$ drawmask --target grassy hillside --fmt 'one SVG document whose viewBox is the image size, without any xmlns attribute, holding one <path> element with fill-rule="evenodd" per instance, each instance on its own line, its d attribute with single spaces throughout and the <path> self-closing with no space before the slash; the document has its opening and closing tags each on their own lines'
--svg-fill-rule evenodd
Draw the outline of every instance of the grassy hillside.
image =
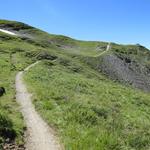
<svg viewBox="0 0 150 150">
<path fill-rule="evenodd" d="M 0 69 L 1 67 L 0 76 L 0 86 L 4 86 L 6 88 L 6 92 L 7 94 L 2 97 L 0 97 L 0 148 L 1 146 L 1 145 L 5 140 L 9 138 L 9 139 L 13 140 L 17 137 L 16 141 L 19 145 L 20 144 L 23 142 L 22 135 L 23 137 L 23 133 L 24 123 L 23 123 L 21 114 L 18 112 L 19 108 L 15 101 L 15 93 L 14 84 L 15 76 L 15 72 L 13 68 L 14 67 L 12 62 L 11 61 L 11 56 L 10 52 L 4 50 L 3 47 L 0 46 Z"/>
<path fill-rule="evenodd" d="M 150 144 L 149 139 L 150 136 L 149 131 L 150 120 L 149 116 L 150 106 L 150 95 L 120 85 L 109 80 L 90 69 L 77 63 L 72 63 L 71 60 L 60 58 L 55 61 L 46 61 L 42 62 L 31 70 L 25 74 L 25 81 L 28 83 L 29 89 L 34 95 L 34 103 L 37 109 L 49 124 L 56 129 L 64 144 L 66 149 L 70 149 L 74 150 L 78 149 L 85 150 L 89 149 L 100 150 L 108 150 L 112 149 L 119 150 L 131 149 L 142 150 L 149 149 Z"/>
<path fill-rule="evenodd" d="M 89 57 L 83 57 L 82 61 L 86 63 L 92 67 L 94 69 L 104 74 L 111 79 L 124 84 L 125 85 L 131 85 L 132 87 L 140 89 L 146 92 L 150 92 L 150 65 L 149 67 L 150 61 L 150 51 L 144 47 L 140 45 L 119 45 L 112 43 L 111 44 L 111 49 L 106 53 L 97 57 L 87 56 Z"/>
<path fill-rule="evenodd" d="M 149 115 L 150 109 L 150 95 L 142 91 L 131 88 L 135 85 L 142 85 L 147 88 L 145 82 L 149 83 L 149 74 L 150 52 L 145 48 L 139 45 L 118 45 L 111 42 L 111 48 L 108 52 L 103 53 L 106 49 L 108 42 L 99 42 L 81 41 L 60 35 L 52 35 L 44 32 L 22 23 L 0 20 L 0 28 L 6 29 L 15 32 L 19 36 L 12 36 L 0 32 L 0 65 L 2 69 L 0 73 L 0 85 L 6 88 L 7 94 L 0 98 L 0 134 L 0 140 L 1 146 L 11 134 L 10 139 L 17 141 L 18 144 L 23 142 L 23 133 L 25 126 L 18 106 L 15 101 L 15 91 L 14 82 L 16 73 L 37 60 L 41 60 L 41 62 L 25 74 L 24 79 L 28 86 L 29 91 L 33 93 L 33 101 L 37 110 L 42 116 L 57 132 L 66 149 L 71 150 L 86 150 L 90 149 L 99 150 L 125 150 L 129 149 L 136 150 L 144 150 L 150 148 L 150 129 L 149 131 L 150 121 Z M 127 76 L 121 69 L 124 69 L 131 76 Z M 139 79 L 143 78 L 142 83 L 138 84 Z M 126 78 L 121 78 L 123 73 Z M 120 66 L 117 64 L 121 64 L 121 68 L 117 70 Z"/>
<path fill-rule="evenodd" d="M 4 142 L 5 143 L 15 143 L 18 145 L 22 145 L 24 142 L 23 138 L 25 127 L 25 126 L 21 113 L 18 111 L 20 111 L 19 107 L 16 102 L 15 97 L 15 75 L 18 71 L 24 69 L 28 64 L 32 63 L 33 60 L 26 56 L 28 53 L 28 51 L 32 52 L 36 47 L 23 41 L 19 38 L 7 35 L 8 34 L 0 33 L 0 69 L 1 67 L 0 76 L 0 86 L 1 86 L 5 87 L 6 91 L 6 95 L 0 97 L 0 150 Z"/>
</svg>

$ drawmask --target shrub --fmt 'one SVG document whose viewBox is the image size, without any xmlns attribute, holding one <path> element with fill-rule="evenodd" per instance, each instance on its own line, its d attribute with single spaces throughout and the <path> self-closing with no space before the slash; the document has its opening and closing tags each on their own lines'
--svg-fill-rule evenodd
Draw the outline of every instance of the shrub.
<svg viewBox="0 0 150 150">
<path fill-rule="evenodd" d="M 5 114 L 5 115 L 2 113 L 0 113 L 0 134 L 4 139 L 8 138 L 13 140 L 16 136 L 16 134 L 13 128 L 13 125 L 11 120 L 8 116 L 8 115 Z"/>
</svg>

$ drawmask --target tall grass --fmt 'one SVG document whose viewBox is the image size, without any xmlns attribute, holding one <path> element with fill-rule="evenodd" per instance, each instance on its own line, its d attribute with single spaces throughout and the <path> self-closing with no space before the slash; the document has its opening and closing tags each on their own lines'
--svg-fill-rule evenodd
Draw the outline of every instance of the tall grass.
<svg viewBox="0 0 150 150">
<path fill-rule="evenodd" d="M 150 131 L 149 127 L 150 123 L 149 115 L 150 107 L 150 95 L 118 84 L 111 81 L 99 74 L 96 76 L 94 71 L 89 68 L 84 69 L 84 66 L 81 67 L 78 63 L 71 63 L 65 64 L 58 58 L 55 62 L 46 61 L 41 63 L 33 68 L 25 74 L 25 80 L 28 84 L 29 89 L 33 94 L 34 103 L 36 108 L 48 123 L 57 130 L 66 149 L 71 150 L 116 150 L 128 150 L 126 149 L 144 150 L 150 148 Z M 72 68 L 81 68 L 77 71 Z"/>
<path fill-rule="evenodd" d="M 10 55 L 6 53 L 1 53 L 0 56 L 0 69 L 1 67 L 0 76 L 0 86 L 1 86 L 5 87 L 6 91 L 6 95 L 0 97 L 0 149 L 2 148 L 2 144 L 5 143 L 5 140 L 10 141 L 16 141 L 17 144 L 22 144 L 23 142 L 23 134 L 25 126 L 23 120 L 21 113 L 19 111 L 19 107 L 15 101 L 15 88 L 14 84 L 15 78 L 15 71 L 12 71 L 12 65 L 10 62 Z"/>
</svg>

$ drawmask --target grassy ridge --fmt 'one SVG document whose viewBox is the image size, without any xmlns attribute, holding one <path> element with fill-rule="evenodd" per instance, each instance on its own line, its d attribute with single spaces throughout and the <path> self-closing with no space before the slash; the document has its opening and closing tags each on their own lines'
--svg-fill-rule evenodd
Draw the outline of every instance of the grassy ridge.
<svg viewBox="0 0 150 150">
<path fill-rule="evenodd" d="M 56 128 L 64 144 L 66 149 L 71 150 L 79 149 L 84 150 L 92 149 L 97 150 L 108 150 L 112 149 L 119 150 L 133 149 L 138 150 L 150 149 L 150 132 L 149 128 L 150 122 L 149 114 L 150 108 L 150 95 L 142 93 L 143 92 L 133 90 L 108 80 L 100 74 L 97 74 L 89 68 L 82 66 L 76 62 L 73 63 L 65 58 L 58 58 L 57 61 L 46 61 L 41 63 L 33 68 L 25 74 L 25 80 L 28 84 L 29 89 L 34 93 L 34 99 L 35 107 L 48 122 L 48 123 Z"/>
</svg>

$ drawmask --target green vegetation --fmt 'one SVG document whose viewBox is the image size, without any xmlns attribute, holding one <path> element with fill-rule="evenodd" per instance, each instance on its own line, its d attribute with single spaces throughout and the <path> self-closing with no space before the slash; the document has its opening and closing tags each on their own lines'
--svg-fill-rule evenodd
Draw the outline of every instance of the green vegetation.
<svg viewBox="0 0 150 150">
<path fill-rule="evenodd" d="M 84 150 L 91 149 L 98 150 L 102 149 L 111 150 L 109 149 L 122 150 L 128 149 L 143 150 L 148 149 L 150 145 L 149 138 L 150 136 L 149 131 L 150 120 L 149 116 L 150 106 L 150 95 L 120 85 L 109 80 L 92 70 L 70 60 L 65 58 L 58 58 L 57 61 L 46 61 L 42 62 L 25 74 L 25 81 L 28 83 L 29 89 L 34 95 L 34 103 L 37 109 L 49 124 L 57 130 L 64 144 L 66 149 L 70 149 L 74 150 L 79 149 Z"/>
<path fill-rule="evenodd" d="M 89 42 L 79 41 L 60 35 L 51 35 L 27 25 L 20 23 L 2 20 L 0 23 L 0 27 L 7 27 L 21 34 L 18 36 L 12 36 L 0 32 L 0 66 L 1 70 L 0 75 L 0 86 L 5 86 L 7 94 L 0 98 L 0 146 L 4 143 L 7 138 L 14 140 L 19 144 L 23 143 L 23 134 L 25 127 L 22 116 L 19 111 L 19 107 L 15 101 L 15 88 L 14 84 L 15 80 L 15 76 L 18 71 L 23 69 L 30 64 L 40 59 L 42 61 L 25 74 L 24 78 L 28 86 L 29 91 L 33 93 L 33 101 L 37 110 L 42 116 L 57 132 L 62 142 L 67 150 L 129 150 L 145 150 L 150 148 L 150 119 L 149 115 L 150 109 L 150 95 L 141 91 L 133 89 L 115 82 L 109 79 L 100 72 L 98 72 L 97 68 L 93 69 L 89 66 L 95 66 L 99 63 L 101 63 L 101 57 L 94 57 L 106 50 L 107 42 Z M 148 66 L 149 62 L 150 54 L 145 48 L 138 45 L 135 46 L 131 45 L 126 46 L 114 44 L 112 44 L 112 49 L 107 53 L 112 53 L 120 57 L 127 57 L 134 59 L 140 63 Z"/>
<path fill-rule="evenodd" d="M 3 27 L 8 28 L 12 28 L 17 31 L 20 30 L 30 29 L 34 28 L 23 23 L 14 21 L 0 20 L 0 26 Z"/>
<path fill-rule="evenodd" d="M 25 126 L 24 125 L 21 114 L 17 111 L 19 111 L 19 108 L 15 101 L 15 91 L 14 87 L 15 73 L 16 72 L 12 71 L 12 67 L 13 67 L 10 61 L 10 55 L 11 54 L 0 51 L 0 69 L 1 67 L 0 76 L 0 86 L 4 86 L 6 89 L 6 95 L 5 95 L 2 97 L 0 97 L 0 148 L 1 150 L 2 143 L 7 139 L 13 140 L 16 139 L 17 144 L 22 144 L 23 142 L 23 130 Z"/>
<path fill-rule="evenodd" d="M 138 44 L 136 45 L 122 45 L 112 44 L 112 51 L 116 53 L 114 54 L 121 56 L 125 56 L 129 58 L 131 58 L 138 61 L 140 63 L 145 64 L 149 63 L 150 59 L 150 54 L 148 50 L 144 47 Z"/>
<path fill-rule="evenodd" d="M 32 45 L 22 41 L 20 38 L 15 37 L 4 34 L 0 32 L 0 69 L 1 67 L 0 76 L 0 86 L 1 86 L 5 87 L 6 91 L 6 95 L 0 97 L 0 148 L 1 150 L 3 144 L 6 140 L 10 142 L 14 142 L 19 145 L 23 144 L 24 142 L 23 138 L 25 127 L 21 113 L 18 111 L 20 111 L 19 107 L 16 102 L 15 97 L 15 78 L 16 72 L 25 68 L 28 64 L 32 63 L 33 60 L 26 56 L 28 53 L 28 51 L 33 52 L 29 50 L 32 49 L 33 51 L 36 47 L 32 46 Z"/>
</svg>

